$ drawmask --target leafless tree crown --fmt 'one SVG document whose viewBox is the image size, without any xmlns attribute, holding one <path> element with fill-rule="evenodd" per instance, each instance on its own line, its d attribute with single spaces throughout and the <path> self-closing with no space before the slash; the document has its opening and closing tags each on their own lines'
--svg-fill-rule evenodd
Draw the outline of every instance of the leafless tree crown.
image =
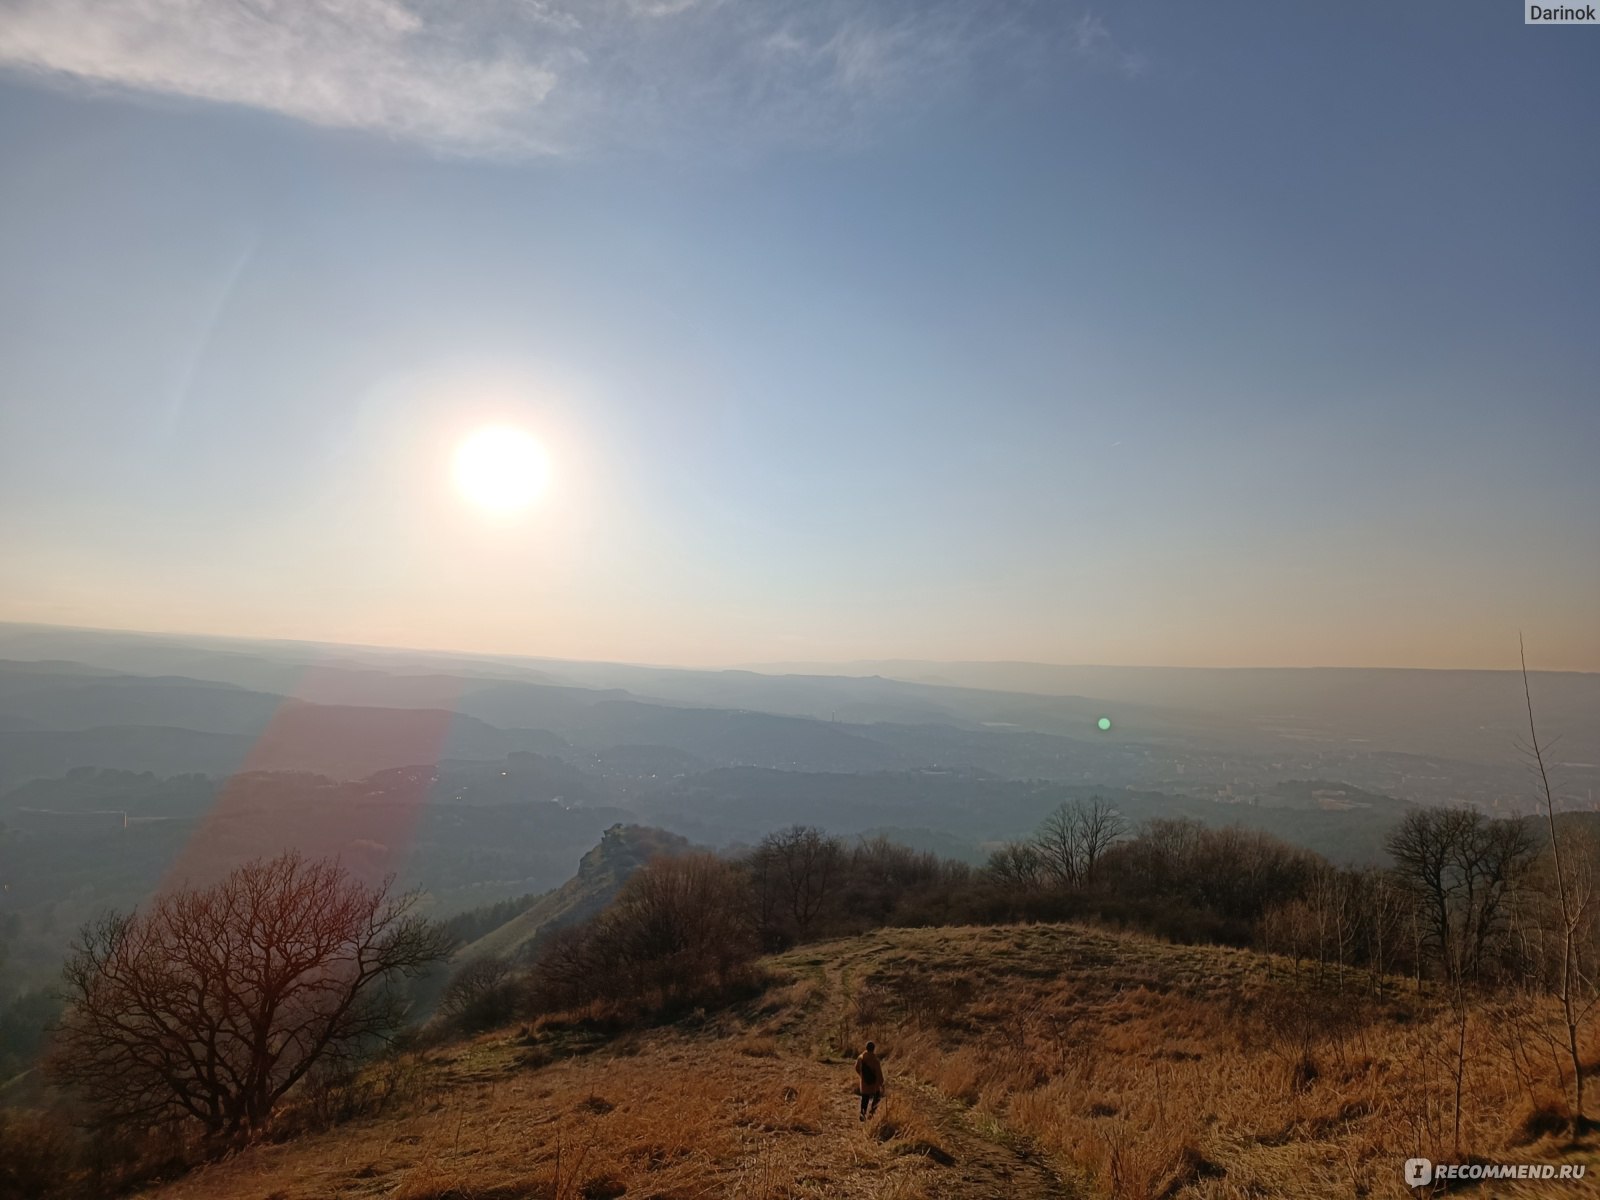
<svg viewBox="0 0 1600 1200">
<path fill-rule="evenodd" d="M 191 1118 L 213 1136 L 235 1135 L 264 1125 L 278 1101 L 318 1063 L 353 1054 L 395 1026 L 400 1015 L 391 981 L 443 957 L 446 947 L 435 927 L 413 914 L 414 896 L 393 896 L 389 882 L 369 888 L 330 861 L 307 862 L 294 852 L 244 865 L 213 886 L 169 892 L 140 913 L 109 916 L 84 928 L 65 969 L 66 1011 L 50 1061 L 56 1078 L 83 1094 L 103 1120 L 137 1126 Z"/>
</svg>

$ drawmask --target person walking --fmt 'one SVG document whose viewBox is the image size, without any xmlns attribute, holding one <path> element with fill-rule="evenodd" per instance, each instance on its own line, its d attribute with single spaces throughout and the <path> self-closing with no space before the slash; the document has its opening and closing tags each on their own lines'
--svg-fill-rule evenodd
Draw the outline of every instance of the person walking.
<svg viewBox="0 0 1600 1200">
<path fill-rule="evenodd" d="M 881 1062 L 875 1051 L 875 1042 L 867 1041 L 865 1050 L 856 1058 L 854 1067 L 858 1080 L 858 1090 L 860 1097 L 860 1120 L 865 1121 L 868 1116 L 875 1111 L 884 1093 L 884 1076 Z"/>
</svg>

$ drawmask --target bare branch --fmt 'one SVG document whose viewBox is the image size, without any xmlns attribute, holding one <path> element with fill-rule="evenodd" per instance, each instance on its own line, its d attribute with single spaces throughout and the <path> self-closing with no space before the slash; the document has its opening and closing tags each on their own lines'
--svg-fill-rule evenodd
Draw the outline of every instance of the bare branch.
<svg viewBox="0 0 1600 1200">
<path fill-rule="evenodd" d="M 85 928 L 63 974 L 70 1007 L 62 1020 L 49 1064 L 58 1080 L 82 1093 L 107 1123 L 152 1123 L 193 1118 L 212 1136 L 236 1135 L 262 1127 L 279 1101 L 320 1059 L 350 1055 L 392 1027 L 398 1014 L 385 986 L 390 979 L 419 972 L 447 951 L 440 931 L 412 914 L 415 897 L 390 895 L 391 881 L 366 888 L 332 862 L 306 862 L 295 853 L 246 864 L 212 887 L 168 892 L 143 913 L 113 916 Z"/>
</svg>

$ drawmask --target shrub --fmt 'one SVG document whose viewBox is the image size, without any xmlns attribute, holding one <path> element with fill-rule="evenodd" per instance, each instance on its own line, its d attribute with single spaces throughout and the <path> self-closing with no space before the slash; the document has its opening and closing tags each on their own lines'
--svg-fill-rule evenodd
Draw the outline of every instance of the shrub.
<svg viewBox="0 0 1600 1200">
<path fill-rule="evenodd" d="M 611 907 L 587 924 L 555 934 L 542 952 L 533 975 L 533 1003 L 539 1011 L 552 1012 L 599 1004 L 647 1009 L 662 1008 L 685 1009 L 720 999 L 744 982 L 757 949 L 755 933 L 745 918 L 745 882 L 738 868 L 707 853 L 655 860 L 632 875 Z"/>
<path fill-rule="evenodd" d="M 469 961 L 456 971 L 445 988 L 439 1007 L 440 1015 L 463 1031 L 476 1032 L 509 1023 L 517 1014 L 521 997 L 521 985 L 509 963 L 499 958 L 485 957 Z"/>
<path fill-rule="evenodd" d="M 0 1200 L 45 1200 L 65 1193 L 69 1165 L 75 1157 L 75 1148 L 69 1130 L 49 1116 L 0 1108 Z"/>
</svg>

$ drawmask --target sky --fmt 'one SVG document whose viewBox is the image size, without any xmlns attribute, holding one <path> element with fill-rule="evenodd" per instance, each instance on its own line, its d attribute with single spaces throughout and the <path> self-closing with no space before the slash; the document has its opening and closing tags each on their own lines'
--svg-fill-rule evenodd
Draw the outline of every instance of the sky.
<svg viewBox="0 0 1600 1200">
<path fill-rule="evenodd" d="M 0 0 L 0 620 L 697 665 L 869 658 L 1002 659 L 1104 664 L 1515 667 L 1519 629 L 1540 669 L 1600 670 L 1600 153 L 1600 30 L 1525 26 L 1513 0 L 1302 5 L 933 0 Z M 545 447 L 549 486 L 523 513 L 487 513 L 453 485 L 454 448 L 485 424 L 521 428 Z"/>
</svg>

